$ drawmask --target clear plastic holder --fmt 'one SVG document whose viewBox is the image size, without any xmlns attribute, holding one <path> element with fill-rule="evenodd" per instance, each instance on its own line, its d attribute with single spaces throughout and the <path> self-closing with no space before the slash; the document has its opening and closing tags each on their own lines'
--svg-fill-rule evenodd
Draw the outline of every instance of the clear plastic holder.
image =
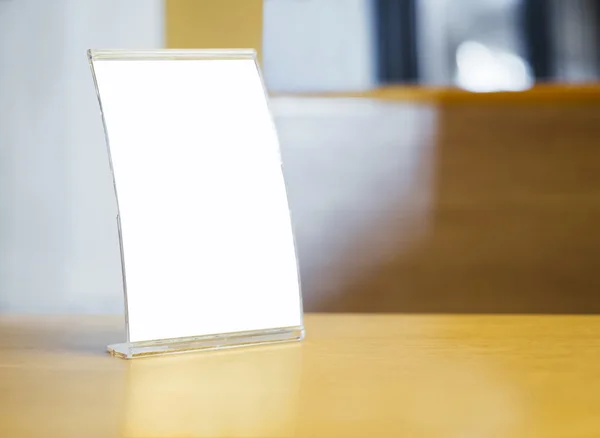
<svg viewBox="0 0 600 438">
<path fill-rule="evenodd" d="M 116 221 L 120 245 L 125 304 L 126 342 L 107 346 L 113 356 L 128 358 L 248 346 L 301 340 L 304 335 L 299 270 L 277 136 L 260 70 L 253 50 L 89 50 L 88 54 L 101 112 L 118 210 Z"/>
</svg>

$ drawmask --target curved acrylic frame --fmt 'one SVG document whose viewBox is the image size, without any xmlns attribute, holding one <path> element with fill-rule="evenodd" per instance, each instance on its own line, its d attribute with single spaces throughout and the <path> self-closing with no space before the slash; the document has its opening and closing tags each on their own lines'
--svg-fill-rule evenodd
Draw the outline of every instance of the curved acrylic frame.
<svg viewBox="0 0 600 438">
<path fill-rule="evenodd" d="M 108 155 L 114 186 L 118 211 L 117 224 L 119 235 L 124 290 L 127 342 L 108 346 L 109 352 L 119 357 L 130 358 L 161 354 L 237 347 L 269 343 L 301 340 L 304 335 L 302 319 L 302 304 L 299 272 L 293 233 L 291 237 L 297 288 L 295 293 L 298 300 L 298 317 L 288 318 L 293 324 L 279 324 L 275 326 L 261 326 L 254 330 L 252 326 L 244 327 L 251 329 L 211 333 L 205 326 L 198 332 L 190 333 L 189 326 L 184 336 L 162 336 L 155 331 L 153 336 L 144 338 L 139 335 L 132 338 L 132 302 L 126 278 L 127 264 L 123 232 L 121 221 L 123 206 L 119 204 L 119 198 L 117 194 L 120 174 L 115 177 L 115 168 L 111 151 L 110 131 L 116 132 L 114 121 L 107 123 L 107 108 L 103 108 L 103 92 L 106 96 L 109 86 L 103 91 L 99 82 L 106 80 L 106 76 L 98 78 L 98 61 L 179 61 L 183 60 L 196 61 L 240 60 L 251 61 L 255 67 L 265 104 L 268 100 L 254 50 L 163 50 L 141 51 L 111 50 L 89 50 L 88 55 L 100 106 L 105 133 Z M 275 130 L 273 121 L 269 112 L 270 129 Z M 143 303 L 138 298 L 135 305 L 141 308 Z M 269 312 L 280 312 L 282 309 L 272 308 Z M 278 154 L 277 159 L 280 173 L 280 158 Z M 280 146 L 276 143 L 277 155 Z M 280 293 L 292 293 L 289 291 L 279 291 Z M 110 105 L 115 106 L 115 98 Z M 289 221 L 289 208 L 286 214 Z M 221 314 L 222 319 L 228 316 Z M 133 323 L 139 325 L 136 319 Z M 253 141 L 249 136 L 248 141 Z"/>
</svg>

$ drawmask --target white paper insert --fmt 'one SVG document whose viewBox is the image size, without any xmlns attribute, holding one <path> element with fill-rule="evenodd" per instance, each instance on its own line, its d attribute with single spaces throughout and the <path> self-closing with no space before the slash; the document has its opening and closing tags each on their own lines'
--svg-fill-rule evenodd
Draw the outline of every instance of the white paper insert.
<svg viewBox="0 0 600 438">
<path fill-rule="evenodd" d="M 256 64 L 252 59 L 162 60 L 112 60 L 96 59 L 93 64 L 109 141 L 120 213 L 127 293 L 129 341 L 133 342 L 296 326 L 302 324 L 298 272 L 286 193 L 280 164 L 279 145 Z"/>
</svg>

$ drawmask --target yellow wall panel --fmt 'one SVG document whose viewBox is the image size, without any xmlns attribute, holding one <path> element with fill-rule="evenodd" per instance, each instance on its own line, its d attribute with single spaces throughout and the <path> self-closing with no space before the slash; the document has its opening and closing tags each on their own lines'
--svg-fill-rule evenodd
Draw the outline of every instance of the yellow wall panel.
<svg viewBox="0 0 600 438">
<path fill-rule="evenodd" d="M 166 20 L 166 43 L 168 48 L 255 48 L 260 56 L 262 43 L 263 0 L 166 0 L 165 10 Z"/>
</svg>

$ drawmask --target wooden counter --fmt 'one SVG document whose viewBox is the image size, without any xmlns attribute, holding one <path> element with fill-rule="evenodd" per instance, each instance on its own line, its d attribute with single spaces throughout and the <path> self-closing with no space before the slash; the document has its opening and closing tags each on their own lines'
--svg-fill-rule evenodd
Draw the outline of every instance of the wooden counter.
<svg viewBox="0 0 600 438">
<path fill-rule="evenodd" d="M 379 90 L 374 98 L 275 98 L 272 102 L 282 145 L 282 153 L 299 252 L 306 312 L 501 313 L 600 313 L 600 87 L 544 87 L 524 93 L 473 94 L 449 90 L 436 97 L 436 90 L 421 89 L 423 101 L 403 99 L 402 89 Z"/>
<path fill-rule="evenodd" d="M 112 317 L 0 317 L 0 436 L 13 438 L 30 437 L 367 437 L 600 437 L 600 316 L 460 316 L 323 314 L 306 316 L 307 337 L 304 343 L 222 352 L 123 361 L 104 354 L 104 344 L 121 340 L 121 319 Z"/>
</svg>

